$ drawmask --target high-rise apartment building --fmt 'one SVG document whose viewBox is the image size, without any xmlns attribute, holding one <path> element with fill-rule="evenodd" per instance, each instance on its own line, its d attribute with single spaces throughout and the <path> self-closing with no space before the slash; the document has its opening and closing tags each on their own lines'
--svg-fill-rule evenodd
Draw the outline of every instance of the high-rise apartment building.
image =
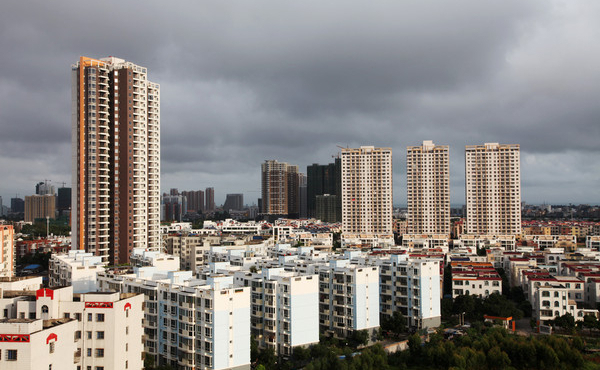
<svg viewBox="0 0 600 370">
<path fill-rule="evenodd" d="M 407 151 L 407 193 L 408 215 L 408 234 L 450 234 L 450 206 L 449 167 L 449 147 L 444 145 L 436 145 L 431 141 L 424 141 L 422 146 L 408 146 Z"/>
<path fill-rule="evenodd" d="M 225 202 L 223 207 L 224 211 L 235 210 L 233 211 L 238 211 L 244 209 L 243 194 L 228 194 L 227 193 Z"/>
<path fill-rule="evenodd" d="M 43 219 L 47 218 L 54 219 L 55 217 L 56 195 L 34 195 L 30 196 L 25 196 L 25 205 L 24 220 L 27 222 L 33 222 L 37 219 Z"/>
<path fill-rule="evenodd" d="M 267 160 L 261 165 L 262 179 L 262 213 L 266 215 L 277 215 L 293 217 L 298 217 L 300 209 L 299 192 L 299 179 L 298 166 L 292 165 L 274 160 Z"/>
<path fill-rule="evenodd" d="M 214 189 L 213 187 L 209 187 L 205 189 L 205 200 L 206 198 L 205 204 L 205 208 L 207 212 L 213 212 L 216 208 L 214 198 Z"/>
<path fill-rule="evenodd" d="M 341 214 L 341 158 L 336 158 L 334 163 L 332 163 L 325 165 L 313 164 L 307 167 L 307 211 L 309 217 L 316 217 L 316 197 L 320 195 L 337 195 L 337 206 L 340 210 L 337 212 Z M 341 221 L 341 219 L 335 221 Z"/>
<path fill-rule="evenodd" d="M 372 146 L 362 146 L 358 149 L 344 148 L 341 152 L 342 184 L 342 230 L 344 234 L 365 234 L 392 235 L 392 150 L 388 148 L 376 148 Z"/>
<path fill-rule="evenodd" d="M 82 249 L 100 256 L 112 264 L 126 263 L 133 247 L 160 248 L 160 85 L 147 81 L 147 68 L 113 57 L 98 59 L 81 57 L 78 63 L 72 66 L 72 209 L 71 216 L 73 249 Z"/>
<path fill-rule="evenodd" d="M 16 198 L 11 198 L 11 213 L 23 213 L 24 211 L 24 201 L 22 198 L 14 197 Z"/>
<path fill-rule="evenodd" d="M 187 212 L 203 212 L 205 208 L 204 205 L 204 191 L 200 190 L 196 191 L 182 191 L 181 194 L 187 198 Z"/>
<path fill-rule="evenodd" d="M 0 225 L 0 277 L 12 277 L 14 274 L 15 255 L 14 244 L 14 230 L 12 225 Z"/>
<path fill-rule="evenodd" d="M 466 182 L 467 234 L 517 235 L 521 234 L 521 202 L 520 169 L 520 149 L 518 144 L 503 145 L 496 143 L 487 143 L 483 145 L 474 145 L 466 146 Z"/>
<path fill-rule="evenodd" d="M 58 190 L 57 203 L 56 205 L 57 211 L 62 212 L 70 210 L 71 206 L 71 188 L 63 187 L 59 187 Z"/>
</svg>

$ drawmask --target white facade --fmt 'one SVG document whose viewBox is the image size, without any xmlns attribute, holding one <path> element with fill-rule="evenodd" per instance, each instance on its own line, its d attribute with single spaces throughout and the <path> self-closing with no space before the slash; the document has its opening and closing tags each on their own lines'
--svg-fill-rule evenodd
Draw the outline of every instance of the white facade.
<svg viewBox="0 0 600 370">
<path fill-rule="evenodd" d="M 10 319 L 31 320 L 55 320 L 60 318 L 69 319 L 75 324 L 64 338 L 75 344 L 69 356 L 61 357 L 60 362 L 56 364 L 56 369 L 69 368 L 72 363 L 84 369 L 90 366 L 95 369 L 99 367 L 109 369 L 143 369 L 142 355 L 143 349 L 142 341 L 143 295 L 112 293 L 114 294 L 93 293 L 81 294 L 77 300 L 74 296 L 72 286 L 56 289 L 40 289 L 34 294 L 15 295 L 10 297 L 4 296 L 0 302 L 5 307 L 10 307 L 9 314 Z"/>
<path fill-rule="evenodd" d="M 410 326 L 418 328 L 428 328 L 440 326 L 441 320 L 441 289 L 440 262 L 436 260 L 422 259 L 410 259 L 405 255 L 396 254 L 385 258 L 380 258 L 376 261 L 380 269 L 380 305 L 381 313 L 391 317 L 395 311 L 400 311 L 407 319 Z"/>
<path fill-rule="evenodd" d="M 59 255 L 53 254 L 49 262 L 49 285 L 52 287 L 73 286 L 73 293 L 84 293 L 97 291 L 96 277 L 98 272 L 105 271 L 105 264 L 101 256 L 96 256 L 90 253 L 79 250 L 71 250 L 65 255 Z"/>
<path fill-rule="evenodd" d="M 14 275 L 15 257 L 15 252 L 13 236 L 14 233 L 12 225 L 0 225 L 0 277 L 10 277 Z"/>
<path fill-rule="evenodd" d="M 153 267 L 143 267 L 128 275 L 102 274 L 99 278 L 101 289 L 107 291 L 138 292 L 145 295 L 144 323 L 145 341 L 145 352 L 155 357 L 157 364 L 173 366 L 180 369 L 190 370 L 195 368 L 210 369 L 250 369 L 250 288 L 233 286 L 233 277 L 212 275 L 206 281 L 194 279 L 191 271 L 159 271 Z"/>
<path fill-rule="evenodd" d="M 4 370 L 26 370 L 55 369 L 76 370 L 77 366 L 76 347 L 73 336 L 77 329 L 77 322 L 72 319 L 59 319 L 46 321 L 39 319 L 2 319 L 0 323 L 0 368 Z"/>
<path fill-rule="evenodd" d="M 466 146 L 466 198 L 467 218 L 466 233 L 473 234 L 521 235 L 521 195 L 520 172 L 520 152 L 519 145 L 501 145 L 497 143 L 486 143 L 482 145 L 476 145 Z"/>
</svg>

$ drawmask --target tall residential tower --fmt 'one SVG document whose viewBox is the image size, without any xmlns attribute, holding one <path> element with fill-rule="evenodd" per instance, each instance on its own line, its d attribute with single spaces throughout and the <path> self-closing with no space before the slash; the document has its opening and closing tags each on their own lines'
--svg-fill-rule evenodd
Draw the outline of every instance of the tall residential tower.
<svg viewBox="0 0 600 370">
<path fill-rule="evenodd" d="M 98 59 L 83 57 L 72 68 L 72 249 L 83 249 L 103 257 L 104 261 L 115 264 L 128 262 L 131 250 L 136 247 L 160 248 L 160 96 L 159 85 L 147 80 L 147 68 L 113 57 Z"/>
<path fill-rule="evenodd" d="M 486 143 L 482 145 L 476 145 L 466 146 L 466 184 L 467 234 L 517 235 L 521 234 L 521 197 L 520 174 L 520 149 L 518 144 L 503 145 L 496 143 Z"/>
<path fill-rule="evenodd" d="M 372 146 L 362 146 L 357 149 L 344 148 L 341 152 L 342 190 L 342 230 L 344 234 L 392 235 L 392 150 L 388 148 L 376 148 Z"/>
<path fill-rule="evenodd" d="M 449 151 L 448 146 L 435 145 L 432 141 L 424 141 L 422 146 L 411 146 L 407 148 L 407 180 L 408 234 L 450 234 Z"/>
</svg>

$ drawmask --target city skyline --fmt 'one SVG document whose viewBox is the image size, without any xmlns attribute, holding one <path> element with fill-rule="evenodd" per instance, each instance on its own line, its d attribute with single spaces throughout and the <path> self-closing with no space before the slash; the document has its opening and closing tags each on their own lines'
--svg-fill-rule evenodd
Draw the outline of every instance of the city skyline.
<svg viewBox="0 0 600 370">
<path fill-rule="evenodd" d="M 22 197 L 35 193 L 32 185 L 46 178 L 56 185 L 70 181 L 70 102 L 69 65 L 81 55 L 114 55 L 147 67 L 162 89 L 161 115 L 166 123 L 161 131 L 161 193 L 172 187 L 194 189 L 215 188 L 215 203 L 222 204 L 227 193 L 243 193 L 248 204 L 255 203 L 260 193 L 260 172 L 256 167 L 268 157 L 299 165 L 302 174 L 313 163 L 329 163 L 340 148 L 367 145 L 393 148 L 394 204 L 403 205 L 406 192 L 405 148 L 428 140 L 450 147 L 450 204 L 465 204 L 465 146 L 491 142 L 520 144 L 521 152 L 522 201 L 535 204 L 600 203 L 600 150 L 595 141 L 600 137 L 600 111 L 594 99 L 600 88 L 591 82 L 600 76 L 600 55 L 591 36 L 597 33 L 600 5 L 590 1 L 556 2 L 531 2 L 507 1 L 496 5 L 468 0 L 457 4 L 364 4 L 352 3 L 300 5 L 271 2 L 223 4 L 217 3 L 190 4 L 184 13 L 153 2 L 143 3 L 144 17 L 129 19 L 110 12 L 111 2 L 88 18 L 91 7 L 75 2 L 64 1 L 48 4 L 6 3 L 0 18 L 7 31 L 1 35 L 0 92 L 0 193 L 6 205 L 17 192 Z M 117 25 L 100 36 L 96 31 L 108 16 Z"/>
</svg>

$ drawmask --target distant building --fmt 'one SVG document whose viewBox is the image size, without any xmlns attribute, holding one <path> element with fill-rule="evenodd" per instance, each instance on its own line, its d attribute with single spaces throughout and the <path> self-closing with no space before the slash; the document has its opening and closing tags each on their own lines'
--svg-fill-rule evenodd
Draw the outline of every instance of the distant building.
<svg viewBox="0 0 600 370">
<path fill-rule="evenodd" d="M 298 217 L 299 213 L 299 179 L 298 166 L 292 165 L 274 160 L 267 160 L 261 165 L 262 189 L 262 214 L 267 215 L 289 217 Z"/>
<path fill-rule="evenodd" d="M 46 181 L 42 182 L 39 182 L 36 186 L 36 195 L 55 195 L 55 187 L 51 185 Z"/>
<path fill-rule="evenodd" d="M 25 196 L 25 215 L 24 220 L 27 222 L 33 222 L 37 219 L 44 219 L 48 218 L 53 219 L 55 218 L 56 195 L 34 195 L 30 196 Z"/>
<path fill-rule="evenodd" d="M 356 149 L 344 148 L 341 153 L 342 181 L 342 229 L 344 234 L 385 235 L 392 235 L 392 150 L 388 148 L 376 148 L 372 146 L 362 146 Z"/>
<path fill-rule="evenodd" d="M 182 191 L 181 194 L 187 198 L 187 212 L 195 212 L 200 213 L 204 212 L 205 208 L 204 198 L 205 196 L 204 191 L 200 190 L 195 191 Z"/>
<path fill-rule="evenodd" d="M 332 222 L 330 223 L 338 222 L 341 218 L 341 209 L 338 208 L 338 195 L 322 194 L 324 195 L 316 195 L 316 209 L 315 218 L 316 218 L 324 222 Z"/>
<path fill-rule="evenodd" d="M 187 213 L 187 200 L 185 196 L 179 195 L 163 195 L 162 200 L 162 204 L 161 221 L 174 221 L 181 222 L 183 215 Z"/>
<path fill-rule="evenodd" d="M 299 176 L 299 218 L 308 218 L 307 197 L 307 175 L 300 173 Z"/>
<path fill-rule="evenodd" d="M 212 212 L 216 209 L 214 197 L 214 189 L 213 187 L 209 187 L 205 189 L 205 208 L 206 212 Z"/>
<path fill-rule="evenodd" d="M 11 198 L 11 205 L 10 210 L 11 208 L 11 213 L 24 213 L 24 200 L 21 198 L 15 197 L 17 198 Z"/>
<path fill-rule="evenodd" d="M 408 213 L 408 234 L 450 234 L 450 204 L 449 151 L 448 146 L 436 145 L 431 141 L 424 141 L 422 146 L 408 146 L 407 151 L 407 191 Z"/>
<path fill-rule="evenodd" d="M 12 225 L 0 225 L 0 277 L 10 277 L 14 276 L 14 263 L 15 259 L 14 252 L 14 230 Z"/>
<path fill-rule="evenodd" d="M 482 145 L 474 145 L 466 146 L 466 196 L 467 218 L 466 233 L 473 234 L 521 235 L 521 193 L 520 170 L 520 145 L 491 143 L 486 143 Z"/>
<path fill-rule="evenodd" d="M 308 217 L 316 217 L 316 196 L 326 194 L 333 195 L 337 195 L 338 206 L 341 215 L 341 158 L 336 158 L 334 163 L 332 163 L 325 165 L 313 164 L 307 167 L 307 209 Z M 336 220 L 341 222 L 341 219 Z"/>
<path fill-rule="evenodd" d="M 81 250 L 72 250 L 65 254 L 53 254 L 49 262 L 49 287 L 73 286 L 73 293 L 84 293 L 97 291 L 98 287 L 96 281 L 97 273 L 106 271 L 101 257 Z"/>
<path fill-rule="evenodd" d="M 233 210 L 236 211 L 242 210 L 244 207 L 243 194 L 227 194 L 223 209 L 225 211 Z"/>
<path fill-rule="evenodd" d="M 57 211 L 59 211 L 62 215 L 62 212 L 67 211 L 71 209 L 71 188 L 65 187 L 60 187 L 62 188 L 58 188 L 57 205 L 56 204 Z"/>
</svg>

